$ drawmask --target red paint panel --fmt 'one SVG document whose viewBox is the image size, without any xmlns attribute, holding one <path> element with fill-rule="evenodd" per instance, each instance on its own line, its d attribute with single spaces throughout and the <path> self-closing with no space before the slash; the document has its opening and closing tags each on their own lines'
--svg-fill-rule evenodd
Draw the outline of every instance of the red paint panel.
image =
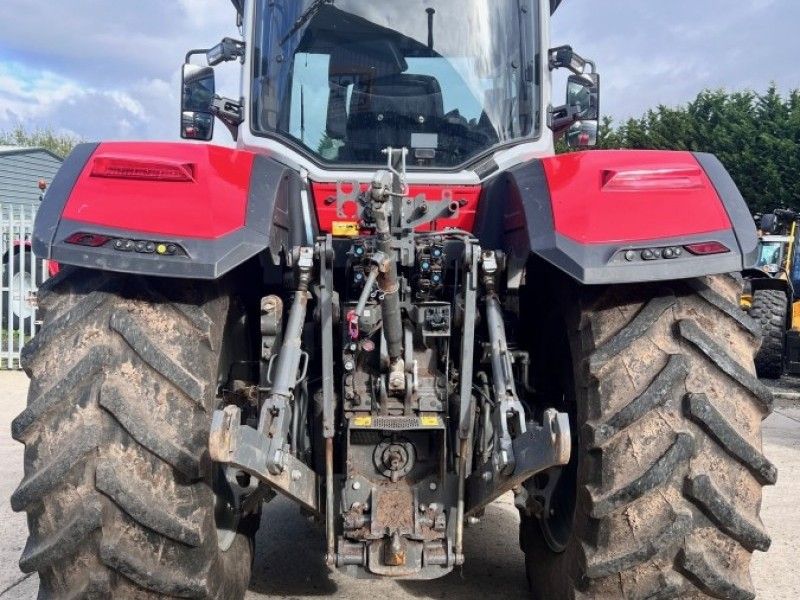
<svg viewBox="0 0 800 600">
<path fill-rule="evenodd" d="M 64 209 L 64 218 L 133 232 L 202 239 L 216 239 L 243 227 L 245 223 L 251 171 L 254 158 L 253 153 L 205 144 L 120 142 L 101 144 L 83 170 Z M 176 171 L 176 165 L 192 177 L 165 177 L 185 181 L 164 180 L 165 174 Z M 128 167 L 116 176 L 109 166 L 124 166 Z"/>
<path fill-rule="evenodd" d="M 451 192 L 452 200 L 460 203 L 460 208 L 456 217 L 440 219 L 436 222 L 436 230 L 442 230 L 448 228 L 453 228 L 471 231 L 474 226 L 479 199 L 482 186 L 416 185 L 410 185 L 409 190 L 409 196 L 414 197 L 423 193 L 428 201 L 437 202 L 442 200 L 446 191 Z M 312 188 L 321 232 L 330 232 L 334 221 L 356 220 L 357 208 L 354 204 L 350 205 L 345 204 L 344 209 L 346 217 L 337 216 L 337 183 L 313 183 Z M 429 224 L 416 230 L 423 232 L 434 230 L 434 224 Z M 345 193 L 351 193 L 351 187 L 348 183 L 342 188 Z M 362 191 L 368 191 L 369 184 L 361 184 Z"/>
<path fill-rule="evenodd" d="M 730 219 L 712 183 L 692 154 L 688 152 L 644 151 L 591 151 L 546 158 L 543 162 L 551 194 L 555 229 L 563 235 L 582 244 L 602 244 L 644 241 L 708 233 L 731 229 Z"/>
</svg>

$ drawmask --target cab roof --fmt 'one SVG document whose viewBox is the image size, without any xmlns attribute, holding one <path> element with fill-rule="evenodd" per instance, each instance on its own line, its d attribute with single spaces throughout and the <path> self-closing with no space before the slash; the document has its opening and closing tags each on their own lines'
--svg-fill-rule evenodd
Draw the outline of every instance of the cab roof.
<svg viewBox="0 0 800 600">
<path fill-rule="evenodd" d="M 236 9 L 239 14 L 243 14 L 244 8 L 244 0 L 231 0 Z M 555 12 L 563 1 L 564 0 L 550 0 L 551 14 Z"/>
</svg>

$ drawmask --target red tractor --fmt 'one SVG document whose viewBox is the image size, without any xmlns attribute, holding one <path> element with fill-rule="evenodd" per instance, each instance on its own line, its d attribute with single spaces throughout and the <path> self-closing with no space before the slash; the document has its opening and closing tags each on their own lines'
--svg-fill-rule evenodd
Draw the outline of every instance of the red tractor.
<svg viewBox="0 0 800 600">
<path fill-rule="evenodd" d="M 713 155 L 685 152 L 596 151 L 554 156 L 554 139 L 564 135 L 571 146 L 591 146 L 597 135 L 599 80 L 594 65 L 568 47 L 550 48 L 549 23 L 558 1 L 478 0 L 234 0 L 244 38 L 188 54 L 183 83 L 182 136 L 209 142 L 217 118 L 234 134 L 236 149 L 200 143 L 105 143 L 81 145 L 68 158 L 44 200 L 35 228 L 35 251 L 63 268 L 40 292 L 44 327 L 24 351 L 31 380 L 29 407 L 13 422 L 13 437 L 26 444 L 25 475 L 11 503 L 28 514 L 30 536 L 19 565 L 26 572 L 39 571 L 42 598 L 242 598 L 248 585 L 257 528 L 271 529 L 261 507 L 280 493 L 325 527 L 328 566 L 364 578 L 432 579 L 464 565 L 464 524 L 481 518 L 487 505 L 507 492 L 515 495 L 531 593 L 538 598 L 752 598 L 749 557 L 771 543 L 759 519 L 762 485 L 775 483 L 776 470 L 761 451 L 761 423 L 772 407 L 771 393 L 755 377 L 753 356 L 759 345 L 759 327 L 738 309 L 742 271 L 756 261 L 757 235 L 747 207 L 727 172 Z M 241 99 L 223 99 L 215 94 L 213 66 L 226 61 L 242 62 Z M 570 71 L 565 105 L 551 106 L 551 72 Z M 205 54 L 209 67 L 188 63 L 195 54 Z"/>
</svg>

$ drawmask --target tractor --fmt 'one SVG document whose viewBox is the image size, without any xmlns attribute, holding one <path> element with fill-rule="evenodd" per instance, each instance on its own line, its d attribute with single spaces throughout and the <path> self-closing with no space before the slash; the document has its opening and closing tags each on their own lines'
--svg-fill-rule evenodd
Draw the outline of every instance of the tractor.
<svg viewBox="0 0 800 600">
<path fill-rule="evenodd" d="M 780 379 L 785 372 L 795 375 L 800 374 L 800 263 L 798 259 L 797 226 L 800 215 L 792 209 L 778 209 L 770 213 L 756 216 L 759 232 L 759 254 L 755 268 L 744 271 L 745 283 L 745 293 L 742 297 L 741 305 L 762 328 L 763 342 L 755 360 L 757 374 L 764 379 Z"/>
<path fill-rule="evenodd" d="M 243 598 L 251 575 L 255 539 L 269 543 L 271 522 L 264 506 L 280 494 L 321 527 L 325 550 L 315 559 L 354 578 L 428 580 L 443 576 L 480 557 L 465 555 L 465 524 L 475 524 L 494 500 L 512 494 L 520 515 L 519 537 L 532 598 L 752 598 L 750 555 L 771 543 L 759 517 L 762 486 L 775 483 L 777 471 L 761 451 L 761 422 L 772 409 L 772 394 L 754 375 L 761 330 L 738 306 L 742 270 L 756 264 L 758 241 L 753 219 L 729 174 L 713 155 L 689 152 L 581 151 L 555 156 L 554 139 L 584 151 L 597 141 L 600 81 L 595 65 L 568 46 L 551 47 L 549 29 L 557 0 L 233 0 L 241 37 L 188 53 L 183 71 L 180 143 L 91 143 L 76 147 L 52 184 L 36 220 L 34 243 L 37 254 L 62 266 L 39 292 L 44 326 L 23 352 L 31 382 L 28 407 L 13 421 L 13 437 L 25 444 L 25 473 L 11 504 L 28 515 L 30 535 L 19 564 L 24 572 L 39 572 L 41 598 Z M 214 66 L 241 63 L 241 93 L 235 100 L 217 95 Z M 565 101 L 553 103 L 552 76 L 559 69 L 567 75 Z M 233 135 L 235 147 L 210 144 L 217 120 Z"/>
</svg>

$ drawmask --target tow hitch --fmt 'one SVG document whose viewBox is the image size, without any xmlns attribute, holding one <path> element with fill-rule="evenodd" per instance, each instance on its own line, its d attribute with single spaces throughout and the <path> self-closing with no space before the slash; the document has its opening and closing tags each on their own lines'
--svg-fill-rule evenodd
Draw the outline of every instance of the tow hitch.
<svg viewBox="0 0 800 600">
<path fill-rule="evenodd" d="M 460 208 L 451 202 L 426 212 L 419 209 L 425 198 L 407 199 L 403 163 L 406 152 L 388 149 L 388 169 L 377 172 L 369 189 L 357 197 L 361 218 L 376 234 L 337 245 L 330 237 L 318 241 L 316 248 L 297 248 L 293 251 L 296 286 L 285 319 L 282 298 L 266 297 L 262 303 L 262 363 L 257 428 L 248 424 L 240 406 L 230 405 L 214 414 L 210 442 L 212 460 L 256 477 L 262 484 L 290 498 L 326 524 L 327 564 L 358 575 L 431 580 L 463 563 L 464 526 L 494 500 L 541 472 L 568 463 L 571 454 L 570 424 L 567 415 L 547 408 L 540 423 L 531 419 L 531 407 L 518 396 L 516 380 L 527 372 L 527 354 L 513 350 L 507 336 L 502 296 L 506 279 L 506 261 L 500 252 L 484 251 L 469 233 L 456 230 L 425 234 L 412 229 Z M 320 324 L 317 411 L 324 440 L 324 473 L 316 470 L 299 449 L 304 411 L 300 391 L 308 381 L 311 349 L 301 347 L 312 291 L 317 304 L 314 314 Z M 350 284 L 334 294 L 334 268 L 338 264 Z M 485 383 L 478 397 L 476 379 Z"/>
</svg>

